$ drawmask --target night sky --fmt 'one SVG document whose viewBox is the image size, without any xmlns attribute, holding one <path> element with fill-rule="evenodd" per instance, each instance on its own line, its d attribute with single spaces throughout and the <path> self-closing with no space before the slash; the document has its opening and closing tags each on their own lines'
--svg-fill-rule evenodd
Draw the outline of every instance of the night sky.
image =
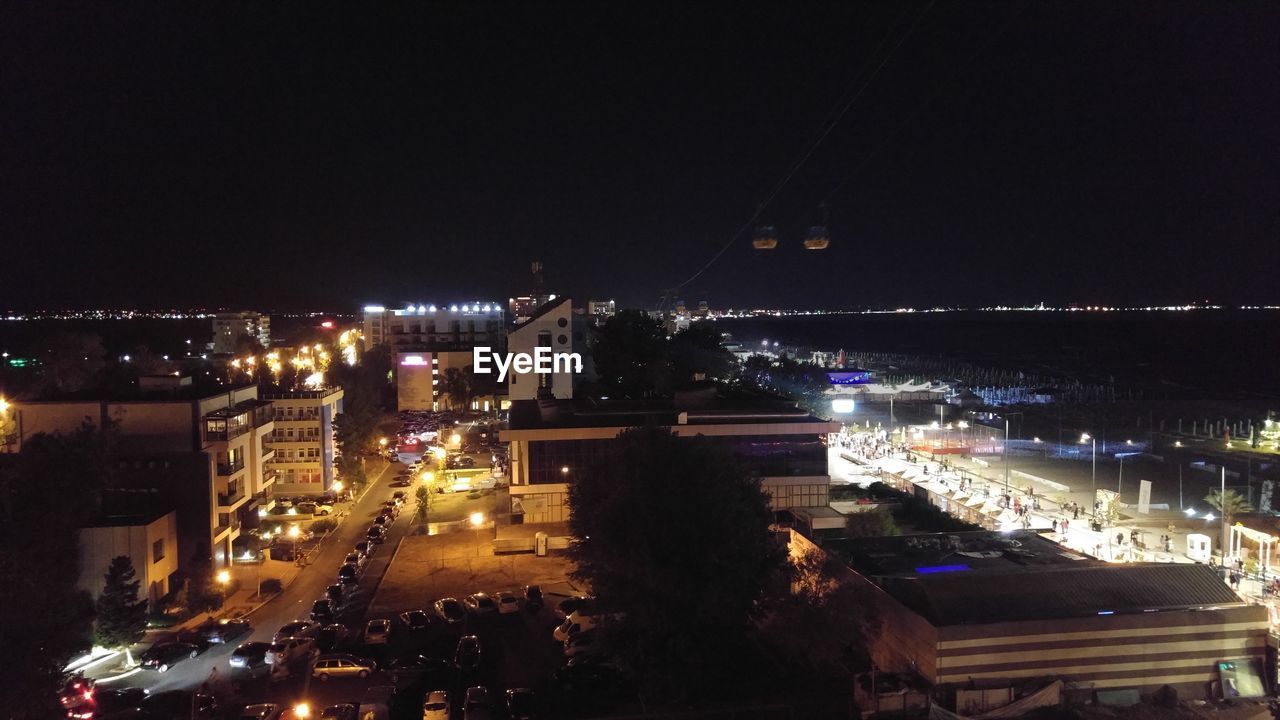
<svg viewBox="0 0 1280 720">
<path fill-rule="evenodd" d="M 10 2 L 0 15 L 0 309 L 113 306 L 352 310 L 366 302 L 498 300 L 530 290 L 529 261 L 543 261 L 549 290 L 654 307 L 663 289 L 682 283 L 728 242 L 881 62 L 883 67 L 761 217 L 783 233 L 778 251 L 753 252 L 748 232 L 679 296 L 722 306 L 844 307 L 1044 301 L 1052 303 L 1280 302 L 1274 279 L 1280 267 L 1280 5 L 1273 3 L 1072 2 L 759 4 L 619 3 L 432 4 L 378 17 L 282 3 L 59 4 Z M 800 243 L 824 200 L 829 204 L 830 250 L 806 253 Z"/>
</svg>

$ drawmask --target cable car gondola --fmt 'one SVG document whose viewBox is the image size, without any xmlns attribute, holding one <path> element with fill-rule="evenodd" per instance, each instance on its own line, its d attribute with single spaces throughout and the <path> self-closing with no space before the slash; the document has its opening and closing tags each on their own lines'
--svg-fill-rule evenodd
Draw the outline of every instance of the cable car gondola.
<svg viewBox="0 0 1280 720">
<path fill-rule="evenodd" d="M 808 235 L 803 244 L 807 250 L 825 250 L 828 246 L 830 241 L 826 226 L 813 226 L 809 228 Z"/>
<path fill-rule="evenodd" d="M 755 250 L 772 250 L 776 248 L 778 243 L 777 234 L 773 226 L 762 226 L 756 230 L 752 244 Z"/>
</svg>

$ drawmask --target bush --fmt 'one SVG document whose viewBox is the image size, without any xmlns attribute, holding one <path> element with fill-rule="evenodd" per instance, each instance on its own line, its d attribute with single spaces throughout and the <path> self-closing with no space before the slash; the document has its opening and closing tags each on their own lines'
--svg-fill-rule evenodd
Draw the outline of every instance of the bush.
<svg viewBox="0 0 1280 720">
<path fill-rule="evenodd" d="M 313 521 L 310 525 L 310 530 L 316 533 L 327 533 L 337 528 L 337 521 L 329 518 L 323 518 Z"/>
<path fill-rule="evenodd" d="M 277 578 L 268 578 L 261 581 L 260 586 L 260 594 L 275 594 L 283 591 L 283 584 L 281 580 Z"/>
</svg>

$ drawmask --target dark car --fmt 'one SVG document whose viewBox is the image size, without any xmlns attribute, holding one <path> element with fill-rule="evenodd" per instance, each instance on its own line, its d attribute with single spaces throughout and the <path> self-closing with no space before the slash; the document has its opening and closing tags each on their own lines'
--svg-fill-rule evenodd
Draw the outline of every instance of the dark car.
<svg viewBox="0 0 1280 720">
<path fill-rule="evenodd" d="M 183 660 L 197 657 L 201 650 L 197 645 L 184 642 L 171 642 L 156 645 L 144 652 L 140 660 L 140 665 L 145 668 L 156 670 L 161 673 L 167 672 L 170 667 Z"/>
<path fill-rule="evenodd" d="M 241 645 L 235 649 L 229 659 L 229 666 L 250 669 L 265 665 L 265 655 L 270 646 L 268 642 L 249 642 Z"/>
<path fill-rule="evenodd" d="M 342 584 L 338 583 L 327 586 L 325 597 L 329 599 L 335 606 L 341 605 L 347 593 L 344 590 Z"/>
<path fill-rule="evenodd" d="M 252 628 L 249 622 L 243 619 L 223 619 L 219 620 L 209 620 L 199 626 L 196 631 L 205 641 L 216 644 L 225 644 L 236 638 L 250 633 Z"/>
<path fill-rule="evenodd" d="M 374 519 L 374 524 L 383 528 L 387 527 L 392 523 L 392 519 L 388 513 L 388 511 L 385 511 Z"/>
<path fill-rule="evenodd" d="M 533 691 L 527 688 L 516 688 L 507 690 L 506 697 L 508 716 L 510 720 L 535 720 L 535 697 Z"/>
<path fill-rule="evenodd" d="M 398 505 L 400 505 L 407 501 L 407 494 L 403 491 L 397 491 L 392 494 L 392 500 Z"/>
<path fill-rule="evenodd" d="M 324 652 L 328 652 L 332 651 L 340 645 L 349 637 L 350 633 L 349 629 L 345 625 L 337 624 L 328 624 L 317 631 L 315 638 L 317 647 Z"/>
<path fill-rule="evenodd" d="M 376 546 L 372 543 L 366 540 L 363 540 L 356 543 L 354 547 L 355 550 L 367 556 L 371 556 L 376 549 Z"/>
<path fill-rule="evenodd" d="M 338 577 L 342 585 L 353 585 L 358 583 L 360 573 L 358 567 L 352 563 L 346 563 L 338 570 Z"/>
<path fill-rule="evenodd" d="M 414 655 L 406 657 L 398 658 L 390 663 L 388 670 L 394 683 L 398 685 L 424 677 L 437 682 L 450 678 L 455 668 L 453 664 L 445 660 L 436 659 L 423 655 Z"/>
<path fill-rule="evenodd" d="M 526 585 L 524 591 L 524 596 L 525 608 L 529 610 L 534 611 L 541 609 L 544 603 L 543 593 L 539 585 Z"/>
<path fill-rule="evenodd" d="M 451 624 L 464 622 L 466 619 L 466 613 L 462 604 L 454 598 L 444 598 L 434 602 L 434 609 L 437 616 Z"/>
<path fill-rule="evenodd" d="M 367 530 L 367 537 L 369 541 L 375 544 L 381 544 L 385 542 L 385 530 L 380 526 L 375 524 Z"/>
<path fill-rule="evenodd" d="M 476 670 L 480 665 L 482 656 L 480 639 L 474 635 L 467 635 L 459 639 L 455 657 L 455 663 L 460 670 Z"/>
<path fill-rule="evenodd" d="M 146 691 L 140 688 L 131 688 L 111 689 L 97 688 L 93 693 L 93 697 L 87 701 L 67 711 L 67 717 L 85 720 L 92 718 L 123 717 L 131 717 L 130 711 L 137 712 L 140 705 L 146 697 Z"/>
<path fill-rule="evenodd" d="M 328 598 L 322 598 L 314 602 L 310 612 L 310 619 L 321 624 L 331 624 L 334 620 L 334 609 L 331 602 Z"/>
<path fill-rule="evenodd" d="M 325 707 L 321 712 L 319 716 L 320 720 L 357 720 L 358 714 L 359 706 L 353 703 L 345 703 Z"/>
<path fill-rule="evenodd" d="M 399 618 L 406 627 L 412 630 L 424 630 L 430 627 L 432 619 L 432 615 L 423 610 L 411 610 L 400 614 Z"/>
<path fill-rule="evenodd" d="M 139 708 L 148 720 L 191 720 L 193 717 L 198 720 L 209 720 L 219 716 L 221 708 L 212 694 L 198 692 L 194 694 L 179 690 L 173 690 L 147 695 L 139 704 Z"/>
<path fill-rule="evenodd" d="M 572 613 L 586 606 L 590 603 L 591 598 L 584 596 L 573 596 L 561 601 L 556 608 L 556 616 L 560 619 L 566 618 Z"/>
<path fill-rule="evenodd" d="M 619 670 L 611 665 L 597 661 L 577 662 L 559 669 L 553 676 L 555 686 L 567 699 L 571 698 L 581 704 L 596 705 L 618 695 L 623 685 L 623 678 Z"/>
</svg>

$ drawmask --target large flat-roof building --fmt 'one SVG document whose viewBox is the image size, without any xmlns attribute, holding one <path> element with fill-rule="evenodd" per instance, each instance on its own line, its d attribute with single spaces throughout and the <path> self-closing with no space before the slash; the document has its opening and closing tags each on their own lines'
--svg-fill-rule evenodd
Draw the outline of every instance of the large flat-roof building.
<svg viewBox="0 0 1280 720">
<path fill-rule="evenodd" d="M 16 402 L 12 410 L 16 427 L 8 451 L 21 453 L 22 443 L 38 433 L 71 433 L 86 423 L 100 428 L 111 422 L 117 435 L 121 480 L 133 489 L 154 488 L 174 504 L 184 564 L 199 547 L 209 550 L 216 566 L 229 564 L 231 545 L 246 518 L 252 522 L 257 504 L 266 495 L 276 476 L 268 466 L 274 452 L 264 441 L 275 427 L 271 403 L 259 398 L 257 385 L 214 388 L 194 385 L 190 378 L 174 376 L 142 377 L 137 392 L 129 397 Z"/>
<path fill-rule="evenodd" d="M 568 520 L 567 488 L 577 473 L 588 472 L 622 430 L 649 424 L 664 427 L 682 437 L 703 436 L 724 447 L 761 481 L 774 509 L 827 506 L 829 483 L 825 435 L 839 430 L 839 424 L 821 420 L 793 407 L 759 402 L 718 402 L 712 389 L 704 388 L 696 392 L 700 397 L 658 407 L 625 406 L 618 403 L 593 403 L 584 401 L 526 400 L 511 403 L 510 428 L 501 432 L 499 437 L 510 445 L 512 479 L 510 488 L 513 522 L 534 523 L 556 523 Z"/>
<path fill-rule="evenodd" d="M 343 390 L 340 386 L 320 389 L 266 393 L 264 397 L 271 402 L 274 425 L 271 433 L 264 439 L 270 452 L 269 464 L 274 474 L 277 494 L 321 495 L 332 489 L 336 474 L 335 464 L 336 452 L 334 419 L 342 410 Z"/>
<path fill-rule="evenodd" d="M 937 688 L 1008 686 L 1036 678 L 1057 678 L 1080 690 L 1136 689 L 1145 694 L 1170 684 L 1183 696 L 1204 697 L 1219 678 L 1219 662 L 1229 661 L 1261 669 L 1267 651 L 1268 609 L 1243 602 L 1210 566 L 1195 564 L 1151 563 L 1113 564 L 1081 556 L 1031 531 L 1001 532 L 967 532 L 824 541 L 823 550 L 843 560 L 848 567 L 841 579 L 863 588 L 870 612 L 881 620 L 882 630 L 871 651 L 879 670 L 915 674 Z M 792 553 L 814 547 L 805 537 L 792 533 Z"/>
<path fill-rule="evenodd" d="M 214 314 L 213 323 L 213 337 L 211 348 L 214 353 L 227 354 L 234 353 L 239 339 L 243 334 L 260 343 L 264 347 L 271 347 L 270 315 L 249 311 L 241 312 L 222 312 Z"/>
<path fill-rule="evenodd" d="M 455 350 L 469 351 L 476 346 L 487 346 L 499 351 L 505 347 L 506 331 L 503 308 L 500 303 L 474 301 L 444 305 L 426 304 L 409 305 L 402 309 L 392 309 L 379 305 L 364 306 L 362 313 L 362 327 L 365 339 L 370 346 L 385 345 L 393 351 Z"/>
</svg>

